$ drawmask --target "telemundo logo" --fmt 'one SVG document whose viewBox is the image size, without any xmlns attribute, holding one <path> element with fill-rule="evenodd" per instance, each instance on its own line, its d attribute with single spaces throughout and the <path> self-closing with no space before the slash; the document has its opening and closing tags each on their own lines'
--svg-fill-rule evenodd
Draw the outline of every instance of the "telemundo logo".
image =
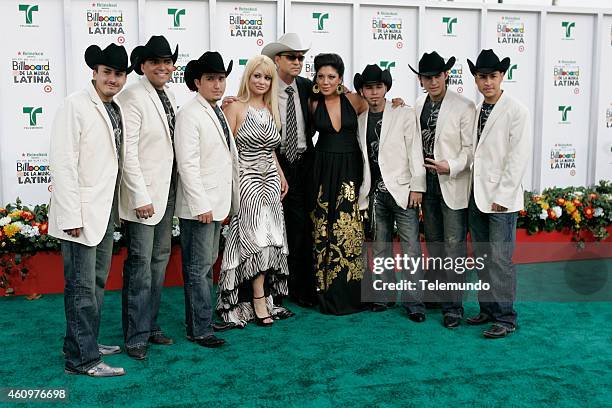
<svg viewBox="0 0 612 408">
<path fill-rule="evenodd" d="M 37 115 L 43 113 L 43 111 L 42 107 L 32 107 L 26 106 L 28 107 L 23 107 L 22 110 L 23 114 L 25 114 L 29 115 L 29 127 L 36 127 L 37 125 Z"/>
<path fill-rule="evenodd" d="M 328 13 L 313 12 L 315 13 L 312 13 L 312 18 L 317 20 L 317 29 L 318 31 L 322 31 L 324 30 L 325 20 L 330 18 Z"/>
<path fill-rule="evenodd" d="M 510 81 L 516 80 L 514 78 L 514 72 L 517 68 L 518 70 L 518 66 L 519 65 L 515 64 L 511 66 L 510 67 L 508 70 L 508 75 L 507 79 Z"/>
<path fill-rule="evenodd" d="M 568 114 L 571 110 L 572 112 L 572 106 L 558 106 L 558 111 L 561 112 L 561 123 L 569 123 L 568 118 Z"/>
<path fill-rule="evenodd" d="M 395 67 L 396 66 L 396 62 L 394 61 L 380 61 L 379 65 L 384 71 L 384 69 L 388 69 L 391 73 L 391 69 Z"/>
<path fill-rule="evenodd" d="M 38 5 L 20 4 L 18 6 L 19 11 L 23 11 L 25 15 L 25 23 L 29 25 L 33 25 L 33 12 L 38 11 L 39 11 L 39 9 Z"/>
<path fill-rule="evenodd" d="M 442 22 L 446 24 L 446 34 L 449 35 L 454 35 L 454 25 L 458 23 L 458 19 L 455 17 L 442 17 Z"/>
<path fill-rule="evenodd" d="M 564 38 L 567 39 L 573 39 L 572 28 L 575 28 L 576 25 L 575 22 L 565 21 L 564 20 L 561 24 L 561 26 L 565 29 L 565 33 Z"/>
<path fill-rule="evenodd" d="M 184 9 L 170 8 L 167 9 L 167 14 L 173 16 L 173 27 L 181 27 L 181 23 L 180 20 L 181 16 L 187 15 L 186 14 L 186 10 Z"/>
</svg>

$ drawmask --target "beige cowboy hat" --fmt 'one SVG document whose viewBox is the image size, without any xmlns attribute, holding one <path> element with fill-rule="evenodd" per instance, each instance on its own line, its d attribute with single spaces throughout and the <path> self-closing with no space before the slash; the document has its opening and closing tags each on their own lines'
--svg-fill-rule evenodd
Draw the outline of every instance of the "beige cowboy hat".
<svg viewBox="0 0 612 408">
<path fill-rule="evenodd" d="M 270 43 L 265 46 L 262 50 L 261 54 L 267 56 L 272 59 L 280 53 L 285 52 L 302 52 L 306 53 L 310 49 L 310 45 L 306 47 L 302 43 L 299 37 L 296 33 L 285 33 L 275 42 Z"/>
</svg>

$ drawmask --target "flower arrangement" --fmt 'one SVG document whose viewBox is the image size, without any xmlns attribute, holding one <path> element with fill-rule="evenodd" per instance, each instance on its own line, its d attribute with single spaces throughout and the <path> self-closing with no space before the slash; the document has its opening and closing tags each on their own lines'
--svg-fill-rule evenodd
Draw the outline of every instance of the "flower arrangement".
<svg viewBox="0 0 612 408">
<path fill-rule="evenodd" d="M 572 230 L 574 241 L 582 241 L 584 232 L 589 231 L 599 241 L 606 239 L 609 234 L 607 229 L 612 223 L 612 182 L 600 181 L 599 185 L 587 187 L 550 188 L 543 190 L 541 194 L 537 194 L 529 192 L 525 192 L 525 209 L 519 212 L 518 227 L 526 229 L 529 234 L 534 234 L 540 231 L 560 231 L 566 229 Z"/>
</svg>

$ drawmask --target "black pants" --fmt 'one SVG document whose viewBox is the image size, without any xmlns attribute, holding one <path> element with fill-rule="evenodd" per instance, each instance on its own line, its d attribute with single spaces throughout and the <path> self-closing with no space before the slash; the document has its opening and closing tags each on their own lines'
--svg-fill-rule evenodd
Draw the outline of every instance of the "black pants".
<svg viewBox="0 0 612 408">
<path fill-rule="evenodd" d="M 289 185 L 289 190 L 282 202 L 287 233 L 289 252 L 288 260 L 289 272 L 289 297 L 295 301 L 305 301 L 311 303 L 316 303 L 316 294 L 313 267 L 312 224 L 309 211 L 310 207 L 311 177 L 310 178 L 312 162 L 310 155 L 301 155 L 294 163 L 289 163 L 283 155 L 278 154 L 279 161 Z"/>
</svg>

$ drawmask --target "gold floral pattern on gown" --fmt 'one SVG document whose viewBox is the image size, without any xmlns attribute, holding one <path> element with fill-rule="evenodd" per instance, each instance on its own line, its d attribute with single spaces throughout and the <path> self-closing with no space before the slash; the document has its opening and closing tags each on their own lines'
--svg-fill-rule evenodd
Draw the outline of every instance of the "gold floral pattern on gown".
<svg viewBox="0 0 612 408">
<path fill-rule="evenodd" d="M 311 214 L 314 227 L 315 262 L 318 289 L 324 291 L 328 289 L 341 271 L 346 270 L 346 282 L 353 280 L 358 281 L 362 280 L 364 271 L 363 261 L 361 257 L 364 238 L 362 220 L 356 196 L 354 182 L 343 182 L 336 201 L 336 219 L 329 228 L 328 221 L 328 212 L 329 202 L 322 202 L 322 186 L 320 187 L 317 202 L 317 208 Z M 342 209 L 350 209 L 350 211 L 342 211 Z"/>
</svg>

